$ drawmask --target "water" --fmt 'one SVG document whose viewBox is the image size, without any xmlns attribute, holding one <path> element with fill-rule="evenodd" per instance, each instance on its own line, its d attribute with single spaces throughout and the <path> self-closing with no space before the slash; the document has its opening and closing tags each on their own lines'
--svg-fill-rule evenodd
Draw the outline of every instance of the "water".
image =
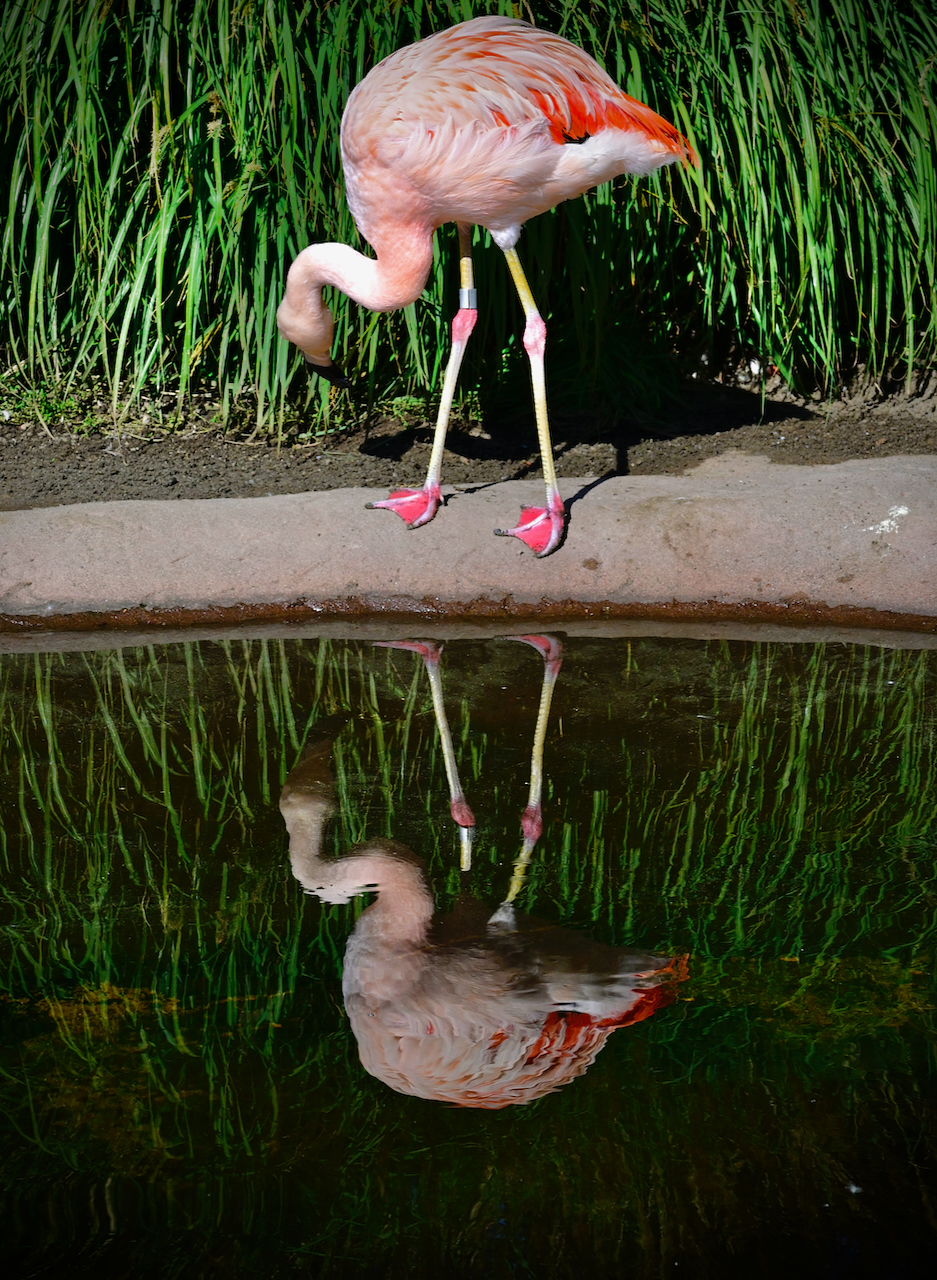
<svg viewBox="0 0 937 1280">
<path fill-rule="evenodd" d="M 344 948 L 369 899 L 324 905 L 294 879 L 278 798 L 303 749 L 327 742 L 337 810 L 324 830 L 326 857 L 345 856 L 358 842 L 391 838 L 423 857 L 438 911 L 482 924 L 506 897 L 518 854 L 544 666 L 535 649 L 505 640 L 449 642 L 441 658 L 442 686 L 459 774 L 476 821 L 470 871 L 464 873 L 427 674 L 416 653 L 334 641 L 236 641 L 1 658 L 0 1114 L 5 1273 L 27 1276 L 580 1276 L 743 1276 L 916 1277 L 931 1274 L 935 1237 L 934 957 L 937 932 L 937 653 L 834 644 L 567 639 L 544 746 L 543 829 L 514 904 L 566 938 L 686 960 L 686 976 L 645 1019 L 608 1031 L 582 1074 L 536 1101 L 499 1110 L 456 1107 L 397 1092 L 364 1070 L 341 993 Z"/>
</svg>

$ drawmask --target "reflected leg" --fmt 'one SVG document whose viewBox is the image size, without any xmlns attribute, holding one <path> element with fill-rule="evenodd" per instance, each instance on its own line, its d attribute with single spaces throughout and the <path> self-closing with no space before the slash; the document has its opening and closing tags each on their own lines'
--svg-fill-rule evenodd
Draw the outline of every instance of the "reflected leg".
<svg viewBox="0 0 937 1280">
<path fill-rule="evenodd" d="M 562 665 L 562 645 L 555 637 L 546 635 L 524 635 L 511 638 L 530 645 L 541 653 L 544 663 L 543 681 L 532 750 L 528 803 L 521 820 L 523 839 L 521 852 L 515 863 L 507 897 L 488 923 L 497 926 L 512 928 L 514 917 L 512 905 L 522 887 L 527 867 L 542 830 L 543 752 L 554 688 Z"/>
<path fill-rule="evenodd" d="M 474 815 L 466 800 L 459 776 L 452 738 L 444 703 L 440 667 L 441 645 L 431 641 L 402 641 L 398 642 L 376 642 L 375 647 L 384 647 L 411 651 L 419 654 L 423 660 L 429 679 L 436 723 L 440 739 L 450 793 L 450 813 L 459 828 L 461 850 L 460 868 L 463 872 L 471 869 L 471 853 L 475 824 Z"/>
</svg>

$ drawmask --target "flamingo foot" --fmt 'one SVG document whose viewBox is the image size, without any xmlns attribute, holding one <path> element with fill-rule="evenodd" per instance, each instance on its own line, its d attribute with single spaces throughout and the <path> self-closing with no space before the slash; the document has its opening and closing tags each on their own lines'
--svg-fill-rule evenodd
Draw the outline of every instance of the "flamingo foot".
<svg viewBox="0 0 937 1280">
<path fill-rule="evenodd" d="M 365 503 L 366 509 L 387 509 L 393 511 L 401 517 L 410 529 L 415 529 L 431 521 L 435 515 L 442 501 L 440 485 L 427 482 L 422 489 L 401 489 L 392 492 L 387 500 Z"/>
<path fill-rule="evenodd" d="M 519 525 L 507 530 L 495 529 L 494 533 L 498 536 L 511 536 L 520 538 L 540 559 L 555 551 L 561 540 L 565 529 L 566 517 L 564 505 L 558 494 L 548 496 L 548 507 L 544 508 L 531 507 L 522 508 Z"/>
<path fill-rule="evenodd" d="M 556 637 L 550 634 L 524 634 L 515 636 L 509 636 L 505 639 L 513 640 L 527 644 L 536 649 L 541 655 L 547 667 L 551 669 L 551 674 L 555 677 L 558 673 L 562 664 L 563 654 L 563 647 L 561 641 Z"/>
</svg>

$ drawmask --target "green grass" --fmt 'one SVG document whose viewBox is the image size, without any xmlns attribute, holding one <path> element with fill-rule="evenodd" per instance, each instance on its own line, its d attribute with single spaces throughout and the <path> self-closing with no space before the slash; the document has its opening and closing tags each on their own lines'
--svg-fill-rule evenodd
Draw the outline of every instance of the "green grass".
<svg viewBox="0 0 937 1280">
<path fill-rule="evenodd" d="M 323 908 L 291 879 L 276 797 L 305 741 L 332 737 L 340 809 L 327 840 L 336 855 L 361 838 L 392 835 L 427 857 L 441 908 L 460 892 L 454 832 L 426 677 L 413 654 L 335 642 L 245 641 L 0 658 L 0 1194 L 7 1239 L 22 1268 L 81 1275 L 110 1256 L 141 1275 L 317 1273 L 452 1274 L 573 1274 L 585 1255 L 597 1273 L 654 1277 L 674 1263 L 715 1277 L 748 1259 L 771 1276 L 778 1220 L 823 1257 L 830 1240 L 820 1204 L 852 1239 L 891 1238 L 897 1257 L 921 1229 L 927 1172 L 937 1150 L 933 1084 L 935 954 L 937 950 L 937 662 L 933 651 L 651 640 L 568 642 L 546 747 L 545 827 L 522 898 L 526 909 L 607 942 L 690 954 L 690 976 L 676 1005 L 613 1037 L 586 1076 L 545 1102 L 499 1114 L 458 1111 L 398 1097 L 363 1074 L 342 1012 L 339 979 L 345 940 L 362 903 Z M 503 896 L 519 841 L 542 664 L 525 645 L 465 642 L 448 644 L 443 661 L 446 700 L 464 784 L 479 821 L 471 890 L 493 905 Z M 848 1199 L 847 1181 L 868 1188 L 862 1201 Z"/>
<path fill-rule="evenodd" d="M 233 0 L 85 5 L 72 0 L 23 0 L 0 17 L 0 150 L 9 194 L 0 243 L 0 333 L 6 348 L 6 382 L 62 399 L 90 380 L 105 386 L 112 419 L 121 423 L 144 403 L 170 422 L 196 388 L 218 396 L 222 420 L 249 418 L 260 431 L 298 422 L 320 429 L 360 411 L 320 381 L 309 383 L 299 357 L 276 336 L 275 315 L 289 261 L 310 240 L 359 241 L 343 200 L 338 145 L 339 122 L 347 95 L 374 62 L 402 44 L 481 11 L 512 11 L 511 4 L 421 3 L 246 4 Z M 555 406 L 619 413 L 636 400 L 652 403 L 673 353 L 685 369 L 716 370 L 745 356 L 776 365 L 787 380 L 829 386 L 859 364 L 911 384 L 937 350 L 934 265 L 937 260 L 937 25 L 923 5 L 775 0 L 737 5 L 554 0 L 522 9 L 590 50 L 626 89 L 677 122 L 700 154 L 701 167 L 601 189 L 529 224 L 520 246 L 551 327 L 551 393 Z M 335 351 L 374 403 L 405 394 L 431 398 L 438 388 L 455 296 L 454 233 L 442 230 L 425 298 L 398 315 L 371 316 L 338 297 Z M 519 312 L 497 251 L 479 234 L 480 323 L 463 384 L 495 417 L 526 402 Z"/>
</svg>

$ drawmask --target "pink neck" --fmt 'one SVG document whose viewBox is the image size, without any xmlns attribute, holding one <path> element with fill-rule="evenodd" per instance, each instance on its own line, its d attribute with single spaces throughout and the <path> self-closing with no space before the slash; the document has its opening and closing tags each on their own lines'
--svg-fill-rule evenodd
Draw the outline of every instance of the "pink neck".
<svg viewBox="0 0 937 1280">
<path fill-rule="evenodd" d="M 418 867 L 390 858 L 368 857 L 368 874 L 378 886 L 378 899 L 360 915 L 356 928 L 357 936 L 377 935 L 385 943 L 421 946 L 426 940 L 433 911 L 433 898 Z"/>
<path fill-rule="evenodd" d="M 374 311 L 390 311 L 411 304 L 423 290 L 432 261 L 432 232 L 407 224 L 385 229 L 376 244 L 377 259 L 366 257 L 349 246 L 337 243 L 314 244 L 303 250 L 294 261 L 288 274 L 285 296 L 276 316 L 282 337 L 294 343 L 316 363 L 328 363 L 333 324 L 331 315 L 321 298 L 322 285 L 333 285 L 362 306 Z"/>
</svg>

